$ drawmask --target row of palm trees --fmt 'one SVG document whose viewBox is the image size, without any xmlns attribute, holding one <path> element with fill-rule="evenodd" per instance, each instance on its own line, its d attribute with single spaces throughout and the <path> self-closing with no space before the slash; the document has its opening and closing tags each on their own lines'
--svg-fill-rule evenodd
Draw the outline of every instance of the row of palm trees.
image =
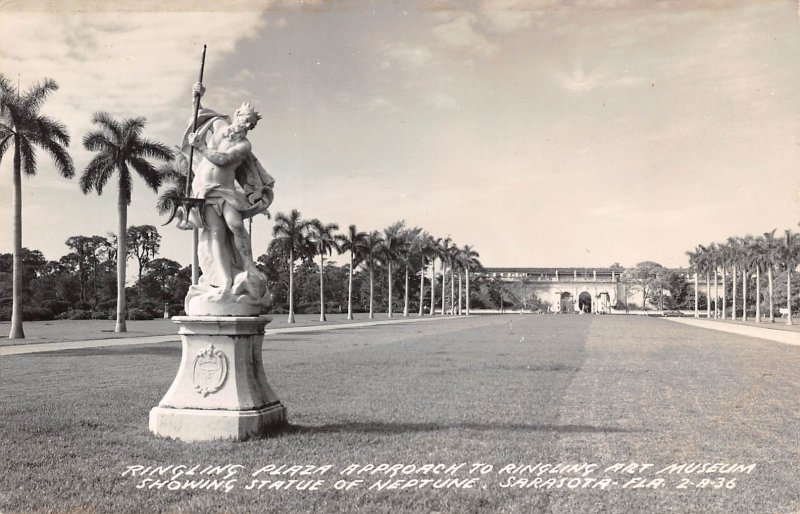
<svg viewBox="0 0 800 514">
<path fill-rule="evenodd" d="M 730 319 L 737 319 L 737 309 L 741 304 L 741 319 L 747 322 L 748 282 L 755 277 L 755 291 L 750 293 L 750 297 L 755 303 L 755 322 L 762 322 L 761 283 L 762 278 L 765 273 L 768 284 L 768 320 L 774 323 L 774 295 L 773 280 L 776 273 L 786 272 L 787 290 L 787 324 L 792 325 L 792 275 L 800 262 L 800 234 L 787 230 L 781 236 L 776 236 L 776 229 L 758 236 L 729 237 L 725 243 L 712 243 L 708 246 L 698 245 L 694 251 L 686 252 L 689 258 L 690 268 L 694 273 L 695 305 L 695 317 L 699 317 L 698 276 L 704 274 L 708 300 L 706 306 L 706 317 L 728 319 L 727 288 L 727 279 L 732 280 L 731 310 Z M 741 293 L 737 296 L 737 285 L 741 279 Z M 722 296 L 718 293 L 721 279 Z M 721 298 L 721 310 L 718 305 Z"/>
<path fill-rule="evenodd" d="M 412 265 L 424 270 L 427 263 L 431 263 L 431 276 L 436 258 L 443 262 L 445 278 L 449 269 L 452 283 L 455 269 L 465 271 L 468 289 L 470 270 L 478 266 L 477 255 L 471 247 L 457 248 L 450 239 L 435 239 L 419 229 L 408 229 L 401 223 L 388 228 L 383 232 L 360 233 L 352 225 L 348 236 L 333 234 L 339 226 L 301 218 L 294 210 L 289 216 L 279 216 L 275 229 L 276 239 L 272 244 L 285 251 L 292 270 L 295 262 L 313 253 L 320 256 L 320 264 L 324 267 L 324 257 L 334 251 L 349 251 L 351 255 L 351 269 L 362 262 L 369 269 L 371 278 L 376 264 L 387 265 L 391 281 L 393 265 L 403 265 L 406 273 L 406 298 L 408 293 L 409 270 Z M 63 123 L 40 113 L 45 100 L 59 87 L 51 78 L 35 84 L 23 92 L 0 73 L 0 161 L 13 144 L 13 237 L 12 314 L 9 338 L 24 338 L 22 318 L 22 209 L 21 174 L 34 175 L 37 169 L 36 147 L 49 154 L 61 176 L 71 179 L 75 173 L 74 164 L 67 150 L 71 138 Z M 162 144 L 144 137 L 145 118 L 141 117 L 118 120 L 103 112 L 93 114 L 92 121 L 98 128 L 85 135 L 82 142 L 85 149 L 96 153 L 80 177 L 80 189 L 85 195 L 93 191 L 100 195 L 115 172 L 118 180 L 118 221 L 117 256 L 127 256 L 127 207 L 131 204 L 132 182 L 131 169 L 140 176 L 148 187 L 157 192 L 163 183 L 170 183 L 174 186 L 159 199 L 159 210 L 165 210 L 184 185 L 180 179 L 182 171 L 171 150 Z M 117 307 L 116 332 L 126 332 L 126 258 L 117 258 Z M 451 296 L 451 312 L 460 311 L 461 272 L 459 276 L 459 302 L 457 310 Z M 290 322 L 294 321 L 292 298 L 291 273 L 290 278 Z M 197 277 L 197 267 L 193 261 L 193 282 Z M 321 272 L 321 300 L 324 294 L 323 284 L 324 276 Z M 324 301 L 321 302 L 321 317 L 324 321 Z M 445 297 L 443 293 L 441 311 L 445 311 Z M 433 290 L 430 310 L 433 314 Z M 158 168 L 151 161 L 162 162 Z M 352 309 L 350 305 L 347 311 L 352 318 Z M 409 310 L 407 298 L 404 314 Z M 389 317 L 393 314 L 390 300 Z"/>
<path fill-rule="evenodd" d="M 23 92 L 0 73 L 0 161 L 12 144 L 14 149 L 13 172 L 13 239 L 12 312 L 9 338 L 24 338 L 22 299 L 22 211 L 21 174 L 34 175 L 37 169 L 36 148 L 40 148 L 50 155 L 60 175 L 71 179 L 75 173 L 73 161 L 67 150 L 70 143 L 70 137 L 64 124 L 39 112 L 44 102 L 59 87 L 51 78 L 35 84 Z M 84 148 L 96 154 L 86 167 L 78 184 L 84 194 L 94 191 L 100 196 L 111 177 L 116 173 L 118 181 L 117 209 L 118 213 L 117 256 L 127 256 L 127 209 L 131 202 L 133 169 L 154 192 L 161 186 L 163 176 L 151 160 L 167 162 L 173 159 L 173 152 L 161 143 L 145 138 L 142 133 L 147 121 L 142 117 L 117 120 L 103 112 L 93 114 L 92 121 L 98 128 L 86 134 L 82 141 Z M 126 332 L 126 258 L 117 258 L 117 307 L 116 332 Z"/>
<path fill-rule="evenodd" d="M 326 255 L 348 253 L 349 259 L 348 297 L 347 319 L 353 319 L 353 272 L 361 265 L 369 275 L 369 318 L 374 318 L 374 285 L 376 270 L 385 269 L 388 281 L 388 317 L 393 317 L 393 295 L 394 273 L 400 269 L 404 274 L 404 299 L 403 316 L 409 316 L 409 297 L 411 277 L 416 275 L 420 277 L 418 315 L 424 315 L 424 290 L 426 269 L 430 266 L 430 281 L 432 285 L 436 282 L 435 262 L 440 261 L 442 279 L 441 314 L 460 315 L 470 313 L 469 296 L 470 272 L 480 269 L 479 255 L 469 244 L 459 248 L 450 238 L 436 238 L 419 227 L 407 227 L 404 221 L 396 222 L 381 231 L 361 232 L 352 223 L 345 233 L 337 233 L 339 226 L 335 223 L 324 223 L 316 219 L 304 219 L 296 209 L 287 214 L 281 212 L 276 215 L 270 248 L 286 258 L 289 270 L 288 298 L 289 306 L 288 323 L 295 323 L 294 302 L 294 266 L 297 261 L 319 257 L 320 273 L 320 321 L 326 321 L 324 290 L 324 268 Z M 433 315 L 436 310 L 435 288 L 431 286 L 429 314 Z M 450 286 L 449 297 L 447 291 L 448 278 Z M 456 297 L 456 280 L 458 284 L 458 292 Z"/>
</svg>

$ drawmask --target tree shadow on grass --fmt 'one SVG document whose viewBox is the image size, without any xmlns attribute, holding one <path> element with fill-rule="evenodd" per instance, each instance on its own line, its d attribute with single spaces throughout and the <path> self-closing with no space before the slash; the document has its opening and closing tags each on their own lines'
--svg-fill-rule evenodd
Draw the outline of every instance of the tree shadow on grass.
<svg viewBox="0 0 800 514">
<path fill-rule="evenodd" d="M 577 433 L 596 433 L 600 434 L 619 433 L 634 433 L 643 431 L 622 428 L 585 425 L 526 424 L 514 423 L 507 424 L 499 423 L 495 424 L 487 423 L 406 423 L 360 422 L 352 422 L 334 423 L 314 426 L 290 423 L 281 428 L 280 433 L 289 435 L 300 434 L 335 433 L 401 434 L 458 430 L 514 432 L 547 433 L 558 433 L 562 434 Z"/>
</svg>

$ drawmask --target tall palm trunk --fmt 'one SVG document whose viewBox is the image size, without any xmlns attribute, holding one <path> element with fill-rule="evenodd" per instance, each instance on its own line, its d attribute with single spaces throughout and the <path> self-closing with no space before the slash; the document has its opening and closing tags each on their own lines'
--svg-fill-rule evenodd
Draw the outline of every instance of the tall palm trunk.
<svg viewBox="0 0 800 514">
<path fill-rule="evenodd" d="M 787 325 L 792 325 L 793 323 L 792 315 L 791 286 L 791 276 L 792 270 L 787 264 Z"/>
<path fill-rule="evenodd" d="M 761 304 L 760 299 L 761 295 L 760 292 L 760 265 L 756 265 L 756 291 L 755 298 L 756 306 L 755 321 L 760 324 L 761 320 L 761 310 L 760 308 Z"/>
<path fill-rule="evenodd" d="M 769 302 L 769 319 L 770 323 L 774 323 L 774 311 L 773 288 L 773 271 L 771 263 L 768 269 L 768 280 Z"/>
<path fill-rule="evenodd" d="M 737 289 L 737 277 L 736 264 L 734 263 L 732 267 L 732 310 L 731 319 L 736 321 Z"/>
<path fill-rule="evenodd" d="M 392 273 L 392 264 L 390 260 L 388 263 L 388 283 L 389 281 L 388 288 L 388 317 L 393 317 L 392 302 L 393 304 L 392 284 L 393 280 Z"/>
<path fill-rule="evenodd" d="M 441 311 L 441 315 L 445 316 L 446 306 L 446 287 L 447 279 L 446 281 L 448 267 L 447 263 L 443 261 L 442 278 L 442 292 Z"/>
<path fill-rule="evenodd" d="M 711 319 L 711 299 L 710 276 L 710 272 L 706 271 L 706 282 L 707 302 L 706 315 L 706 319 Z"/>
<path fill-rule="evenodd" d="M 695 299 L 694 306 L 694 317 L 699 319 L 699 307 L 698 274 L 696 271 L 694 274 L 694 301 Z"/>
<path fill-rule="evenodd" d="M 324 288 L 324 253 L 322 250 L 320 253 L 321 258 L 320 263 L 320 321 L 323 322 L 327 321 L 325 313 Z"/>
<path fill-rule="evenodd" d="M 290 249 L 289 258 L 289 311 L 287 323 L 291 324 L 295 323 L 294 309 L 293 294 L 293 287 L 294 265 L 294 260 L 293 249 Z"/>
<path fill-rule="evenodd" d="M 469 269 L 466 269 L 465 272 L 466 291 L 465 300 L 465 312 L 468 317 L 470 314 L 470 299 L 469 276 Z"/>
<path fill-rule="evenodd" d="M 723 264 L 722 269 L 722 308 L 721 317 L 724 321 L 726 318 L 726 313 L 727 305 L 726 298 L 727 300 L 726 287 L 726 268 Z"/>
<path fill-rule="evenodd" d="M 127 240 L 126 236 L 127 228 L 127 205 L 123 194 L 122 187 L 120 187 L 118 202 L 118 233 L 117 272 L 117 307 L 115 332 L 126 332 L 126 298 L 125 289 L 127 250 Z M 119 170 L 121 176 L 124 170 Z"/>
<path fill-rule="evenodd" d="M 352 298 L 353 278 L 354 256 L 351 250 L 350 261 L 349 273 L 348 290 L 348 309 L 347 320 L 353 320 L 352 305 Z"/>
<path fill-rule="evenodd" d="M 369 318 L 372 319 L 374 318 L 374 282 L 373 265 L 374 264 L 370 263 L 369 270 L 370 291 L 369 310 Z"/>
<path fill-rule="evenodd" d="M 458 280 L 458 304 L 457 313 L 459 316 L 462 315 L 462 275 L 459 271 Z"/>
<path fill-rule="evenodd" d="M 714 317 L 716 320 L 719 316 L 718 315 L 719 292 L 718 285 L 718 271 L 715 263 L 714 272 Z"/>
<path fill-rule="evenodd" d="M 430 314 L 432 317 L 435 313 L 435 263 L 436 261 L 434 257 L 431 262 L 431 293 Z"/>
<path fill-rule="evenodd" d="M 420 273 L 420 283 L 419 306 L 419 316 L 422 317 L 424 313 L 424 279 L 425 263 L 423 258 L 422 266 Z"/>
<path fill-rule="evenodd" d="M 405 280 L 404 297 L 405 295 L 404 302 L 404 307 L 403 316 L 408 318 L 409 312 L 409 275 L 408 264 L 405 267 Z"/>
<path fill-rule="evenodd" d="M 451 266 L 450 272 L 451 294 L 451 301 L 450 314 L 455 315 L 456 306 L 455 289 L 455 266 Z"/>
<path fill-rule="evenodd" d="M 12 309 L 11 326 L 9 338 L 25 338 L 23 327 L 22 282 L 23 272 L 22 265 L 22 207 L 21 184 L 21 162 L 19 146 L 19 138 L 15 134 L 14 139 L 13 178 L 13 254 L 12 260 L 13 264 L 12 279 Z"/>
<path fill-rule="evenodd" d="M 747 321 L 747 312 L 746 314 L 747 306 L 747 288 L 746 284 L 747 278 L 747 270 L 745 266 L 743 266 L 742 273 L 742 306 L 743 310 L 742 317 L 742 321 Z"/>
</svg>

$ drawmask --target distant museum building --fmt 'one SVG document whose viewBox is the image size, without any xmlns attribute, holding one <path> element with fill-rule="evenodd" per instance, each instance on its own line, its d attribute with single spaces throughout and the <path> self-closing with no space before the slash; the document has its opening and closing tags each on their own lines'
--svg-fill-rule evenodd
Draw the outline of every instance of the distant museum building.
<svg viewBox="0 0 800 514">
<path fill-rule="evenodd" d="M 624 268 L 565 268 L 486 268 L 481 274 L 489 278 L 496 278 L 504 282 L 519 283 L 545 301 L 551 303 L 551 311 L 565 313 L 581 312 L 592 313 L 609 313 L 612 307 L 616 305 L 619 299 L 624 301 L 626 295 L 625 284 L 619 280 Z"/>
</svg>

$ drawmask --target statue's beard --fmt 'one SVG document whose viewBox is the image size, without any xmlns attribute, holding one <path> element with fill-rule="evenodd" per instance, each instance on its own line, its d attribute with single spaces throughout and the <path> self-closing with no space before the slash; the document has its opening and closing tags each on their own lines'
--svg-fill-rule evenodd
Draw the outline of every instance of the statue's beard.
<svg viewBox="0 0 800 514">
<path fill-rule="evenodd" d="M 232 141 L 239 141 L 245 138 L 248 130 L 247 127 L 239 125 L 229 125 L 222 136 Z"/>
</svg>

